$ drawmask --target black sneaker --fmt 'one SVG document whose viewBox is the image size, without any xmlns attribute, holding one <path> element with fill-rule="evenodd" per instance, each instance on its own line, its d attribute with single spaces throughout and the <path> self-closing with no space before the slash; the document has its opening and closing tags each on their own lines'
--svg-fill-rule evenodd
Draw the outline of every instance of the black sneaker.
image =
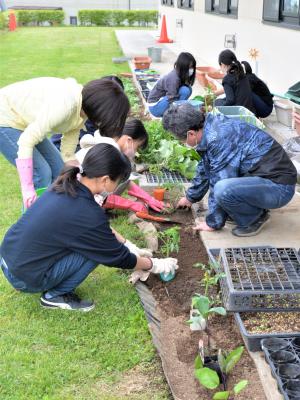
<svg viewBox="0 0 300 400">
<path fill-rule="evenodd" d="M 239 237 L 245 237 L 254 236 L 258 234 L 269 219 L 270 218 L 269 211 L 264 211 L 264 212 L 255 223 L 247 227 L 240 227 L 238 226 L 232 229 L 232 234 Z"/>
<path fill-rule="evenodd" d="M 82 300 L 79 296 L 72 292 L 63 295 L 54 297 L 50 299 L 45 298 L 45 294 L 41 295 L 40 302 L 41 306 L 48 308 L 57 308 L 75 311 L 82 311 L 87 312 L 92 310 L 95 306 L 93 302 L 88 300 Z"/>
</svg>

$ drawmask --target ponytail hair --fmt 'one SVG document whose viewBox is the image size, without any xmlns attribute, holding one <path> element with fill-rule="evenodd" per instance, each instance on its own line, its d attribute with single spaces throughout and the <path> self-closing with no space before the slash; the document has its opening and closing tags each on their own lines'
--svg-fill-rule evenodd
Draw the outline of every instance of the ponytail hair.
<svg viewBox="0 0 300 400">
<path fill-rule="evenodd" d="M 228 72 L 226 73 L 235 75 L 237 82 L 245 76 L 244 70 L 241 64 L 237 59 L 235 54 L 231 51 L 232 50 L 227 49 L 221 52 L 218 59 L 219 65 L 223 64 L 227 66 L 229 66 Z"/>
<path fill-rule="evenodd" d="M 131 165 L 128 158 L 112 145 L 104 143 L 100 143 L 92 147 L 87 153 L 83 161 L 82 166 L 65 166 L 58 177 L 51 186 L 51 190 L 57 193 L 64 193 L 73 197 L 77 197 L 77 190 L 80 184 L 76 176 L 79 174 L 84 177 L 84 176 L 90 179 L 96 178 L 108 175 L 112 181 L 124 181 L 128 179 L 131 172 Z"/>
<path fill-rule="evenodd" d="M 241 61 L 241 63 L 243 66 L 243 68 L 245 72 L 245 74 L 252 74 L 252 69 L 250 64 L 246 61 Z"/>
</svg>

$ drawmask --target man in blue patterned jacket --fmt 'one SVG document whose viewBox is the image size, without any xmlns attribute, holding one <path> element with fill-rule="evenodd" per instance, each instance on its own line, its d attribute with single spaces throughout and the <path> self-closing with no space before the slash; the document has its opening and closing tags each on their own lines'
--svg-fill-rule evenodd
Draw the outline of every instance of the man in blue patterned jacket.
<svg viewBox="0 0 300 400">
<path fill-rule="evenodd" d="M 195 202 L 201 200 L 209 189 L 208 212 L 206 216 L 206 221 L 198 224 L 196 229 L 207 231 L 219 230 L 224 226 L 227 219 L 232 219 L 237 225 L 231 232 L 237 236 L 252 236 L 257 234 L 262 228 L 269 218 L 269 209 L 275 209 L 285 206 L 294 196 L 297 173 L 295 168 L 282 147 L 268 134 L 253 125 L 244 122 L 238 119 L 229 118 L 221 114 L 217 115 L 208 114 L 195 110 L 190 104 L 185 104 L 178 107 L 171 107 L 164 117 L 163 122 L 165 128 L 173 132 L 180 140 L 185 141 L 188 146 L 196 148 L 202 158 L 198 165 L 196 175 L 192 182 L 192 186 L 186 191 L 186 197 L 180 198 L 177 207 L 189 207 Z"/>
</svg>

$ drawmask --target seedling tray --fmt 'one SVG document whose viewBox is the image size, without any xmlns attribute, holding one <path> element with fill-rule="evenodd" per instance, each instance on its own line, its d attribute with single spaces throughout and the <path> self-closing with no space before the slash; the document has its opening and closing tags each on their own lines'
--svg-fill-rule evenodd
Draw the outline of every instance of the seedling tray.
<svg viewBox="0 0 300 400">
<path fill-rule="evenodd" d="M 176 171 L 170 171 L 166 169 L 162 169 L 161 174 L 157 175 L 153 174 L 148 171 L 144 173 L 139 181 L 139 185 L 145 190 L 154 188 L 161 185 L 169 183 L 174 184 L 182 185 L 186 189 L 190 187 L 191 181 Z"/>
<path fill-rule="evenodd" d="M 249 333 L 245 327 L 242 319 L 240 314 L 238 313 L 234 313 L 234 317 L 240 331 L 243 337 L 245 343 L 248 350 L 254 352 L 260 351 L 262 350 L 261 345 L 263 339 L 267 339 L 279 337 L 289 339 L 295 337 L 299 337 L 300 339 L 300 332 L 298 333 L 292 332 L 294 333 L 269 333 L 253 334 Z"/>
<path fill-rule="evenodd" d="M 291 338 L 279 338 L 272 340 L 265 339 L 261 341 L 263 351 L 267 362 L 270 366 L 273 377 L 277 380 L 278 388 L 285 400 L 299 399 L 300 397 L 300 339 L 299 337 L 295 337 Z M 298 387 L 297 393 L 290 391 L 292 385 L 294 385 Z M 289 362 L 282 362 L 287 361 Z"/>
<path fill-rule="evenodd" d="M 224 305 L 227 310 L 236 312 L 253 311 L 300 311 L 300 259 L 296 250 L 292 248 L 254 247 L 247 248 L 231 248 L 221 249 L 219 254 L 218 267 L 225 273 L 225 277 L 220 280 Z"/>
</svg>

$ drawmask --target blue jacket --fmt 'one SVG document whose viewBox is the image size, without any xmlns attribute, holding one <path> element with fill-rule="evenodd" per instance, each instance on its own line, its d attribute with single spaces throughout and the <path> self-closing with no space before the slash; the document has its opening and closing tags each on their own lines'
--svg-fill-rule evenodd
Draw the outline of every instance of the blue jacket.
<svg viewBox="0 0 300 400">
<path fill-rule="evenodd" d="M 296 180 L 295 168 L 282 148 L 270 135 L 256 127 L 237 119 L 229 118 L 221 114 L 215 116 L 208 114 L 203 130 L 202 138 L 196 150 L 201 154 L 202 158 L 198 165 L 195 177 L 192 182 L 192 186 L 187 191 L 186 196 L 189 201 L 196 202 L 202 199 L 209 189 L 209 209 L 206 219 L 206 223 L 211 227 L 215 229 L 221 229 L 224 225 L 226 221 L 227 215 L 223 209 L 218 206 L 214 197 L 214 186 L 220 180 L 237 177 L 250 176 L 259 176 L 270 179 L 277 183 L 295 184 Z"/>
</svg>

